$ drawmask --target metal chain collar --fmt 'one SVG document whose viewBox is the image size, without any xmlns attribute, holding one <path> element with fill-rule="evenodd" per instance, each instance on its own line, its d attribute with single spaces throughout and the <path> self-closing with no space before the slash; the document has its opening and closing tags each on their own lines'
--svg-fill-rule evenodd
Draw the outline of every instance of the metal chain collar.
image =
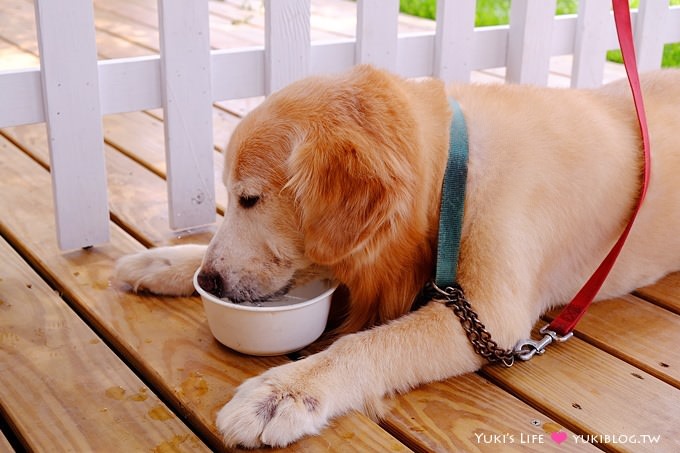
<svg viewBox="0 0 680 453">
<path fill-rule="evenodd" d="M 461 286 L 456 283 L 443 289 L 437 286 L 433 281 L 429 281 L 419 296 L 419 306 L 430 300 L 442 303 L 449 307 L 460 320 L 462 326 L 475 352 L 483 357 L 491 363 L 500 363 L 506 367 L 511 367 L 517 358 L 526 362 L 536 355 L 541 355 L 545 352 L 545 348 L 551 344 L 564 342 L 573 336 L 573 331 L 561 336 L 550 329 L 548 324 L 538 331 L 544 336 L 539 340 L 526 339 L 518 341 L 513 349 L 503 349 L 494 341 L 485 326 L 480 320 L 467 299 Z"/>
<path fill-rule="evenodd" d="M 457 284 L 441 289 L 433 282 L 429 282 L 425 289 L 432 300 L 444 303 L 448 307 L 452 309 L 454 313 L 460 320 L 462 326 L 468 338 L 476 353 L 493 363 L 499 362 L 506 367 L 513 366 L 515 359 L 515 349 L 503 349 L 494 341 L 484 325 L 479 319 L 477 315 L 466 298 L 462 288 Z"/>
</svg>

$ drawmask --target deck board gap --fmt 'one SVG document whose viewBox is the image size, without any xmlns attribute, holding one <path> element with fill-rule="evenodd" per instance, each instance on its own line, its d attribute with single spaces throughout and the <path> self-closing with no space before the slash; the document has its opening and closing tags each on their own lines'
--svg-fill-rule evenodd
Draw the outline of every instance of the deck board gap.
<svg viewBox="0 0 680 453">
<path fill-rule="evenodd" d="M 104 139 L 104 143 L 117 151 L 152 173 L 157 176 L 164 180 L 166 179 L 165 173 L 148 162 L 141 158 L 132 151 L 118 144 L 110 139 L 105 137 Z"/>
<path fill-rule="evenodd" d="M 148 23 L 138 19 L 135 14 L 124 14 L 120 9 L 120 5 L 111 6 L 106 2 L 99 1 L 94 1 L 95 13 L 98 10 L 106 11 L 107 14 L 111 14 L 121 18 L 132 23 L 145 27 L 149 27 Z M 146 8 L 142 5 L 135 5 L 135 7 L 147 10 L 148 13 L 157 17 L 157 11 Z"/>
<path fill-rule="evenodd" d="M 233 116 L 239 119 L 242 119 L 244 115 L 235 110 L 231 109 L 228 108 L 218 102 L 214 102 L 216 103 L 213 103 L 213 108 L 217 109 L 223 112 Z"/>
<path fill-rule="evenodd" d="M 21 53 L 27 53 L 36 56 L 34 52 L 21 47 L 20 45 L 13 41 L 11 39 L 4 35 L 0 35 L 0 44 L 5 44 L 10 46 L 15 47 L 21 51 Z M 32 66 L 35 67 L 39 67 L 39 64 L 36 62 L 37 63 Z M 32 67 L 30 66 L 21 69 L 26 69 Z"/>
<path fill-rule="evenodd" d="M 611 345 L 590 335 L 577 327 L 574 331 L 574 337 L 629 365 L 633 366 L 644 373 L 648 374 L 661 381 L 676 388 L 680 389 L 680 381 L 671 374 L 665 372 L 663 368 L 659 369 L 654 367 L 640 359 L 632 352 L 619 349 L 615 345 Z M 541 320 L 550 323 L 553 319 L 547 314 L 541 317 Z M 651 303 L 667 311 L 668 307 Z M 646 302 L 651 302 L 646 299 L 642 298 L 640 299 Z M 668 315 L 673 315 L 669 312 Z"/>
<path fill-rule="evenodd" d="M 30 149 L 19 141 L 10 135 L 12 134 L 7 134 L 4 130 L 0 129 L 0 136 L 8 141 L 26 155 L 32 160 L 43 168 L 49 172 L 50 170 L 49 162 L 44 160 L 43 158 L 30 150 Z"/>
<path fill-rule="evenodd" d="M 534 403 L 531 398 L 526 398 L 519 392 L 514 392 L 511 387 L 500 379 L 496 377 L 491 373 L 486 372 L 486 368 L 484 367 L 474 373 L 485 379 L 523 403 L 542 414 L 548 418 L 553 420 L 561 426 L 579 436 L 587 436 L 591 434 L 581 429 L 575 424 L 570 422 L 566 416 L 557 411 L 550 410 L 547 406 L 543 406 Z M 589 444 L 603 451 L 608 451 L 605 444 L 597 444 L 591 443 Z M 498 365 L 489 365 L 493 367 Z"/>
<path fill-rule="evenodd" d="M 129 39 L 123 35 L 113 32 L 109 31 L 104 28 L 100 27 L 95 27 L 96 33 L 99 34 L 104 34 L 121 40 L 128 43 L 132 46 L 139 48 L 144 49 L 154 54 L 158 54 L 158 49 L 148 45 L 135 41 Z"/>
<path fill-rule="evenodd" d="M 36 260 L 32 259 L 31 255 L 29 250 L 30 246 L 22 244 L 22 241 L 0 223 L 0 238 L 4 239 L 9 245 L 21 258 L 40 278 L 46 284 L 61 297 L 62 293 L 57 281 L 49 277 L 49 272 L 46 267 L 42 265 Z"/>
<path fill-rule="evenodd" d="M 635 359 L 635 357 L 618 350 L 603 343 L 582 332 L 575 332 L 574 336 L 579 339 L 627 364 L 632 366 L 647 374 L 648 374 L 661 381 L 678 389 L 680 389 L 680 381 L 679 381 L 668 375 Z"/>
<path fill-rule="evenodd" d="M 24 445 L 28 445 L 28 442 L 20 437 L 19 432 L 12 424 L 10 418 L 3 409 L 2 404 L 0 404 L 0 438 L 4 437 L 4 439 L 14 451 L 16 453 L 25 453 L 29 451 Z M 0 451 L 3 446 L 3 442 L 0 442 Z"/>
<path fill-rule="evenodd" d="M 1 40 L 10 45 L 15 47 L 19 50 L 24 53 L 30 54 L 38 58 L 38 54 L 33 49 L 27 48 L 16 42 L 5 36 L 0 36 L 0 40 Z M 39 64 L 36 64 L 32 67 L 39 67 Z"/>
<path fill-rule="evenodd" d="M 425 446 L 421 444 L 416 440 L 411 440 L 408 436 L 404 435 L 403 431 L 397 427 L 392 425 L 388 419 L 378 421 L 378 425 L 396 439 L 415 453 L 430 453 L 430 450 Z"/>
<path fill-rule="evenodd" d="M 667 303 L 663 300 L 641 291 L 635 290 L 631 294 L 653 305 L 668 311 L 676 315 L 680 315 L 680 306 L 677 307 Z"/>
<path fill-rule="evenodd" d="M 148 249 L 154 247 L 155 245 L 152 241 L 148 239 L 140 232 L 138 232 L 119 216 L 110 210 L 110 221 L 115 224 L 119 227 L 126 233 L 132 237 L 138 242 Z"/>
</svg>

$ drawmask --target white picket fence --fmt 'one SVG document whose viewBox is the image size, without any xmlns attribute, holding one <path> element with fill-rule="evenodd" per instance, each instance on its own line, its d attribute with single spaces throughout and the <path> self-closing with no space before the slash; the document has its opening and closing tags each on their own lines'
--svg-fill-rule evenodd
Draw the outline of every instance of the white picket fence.
<svg viewBox="0 0 680 453">
<path fill-rule="evenodd" d="M 602 84 L 606 49 L 618 48 L 609 0 L 580 0 L 578 15 L 555 16 L 556 0 L 512 0 L 510 26 L 474 28 L 475 0 L 438 0 L 436 32 L 397 35 L 398 0 L 358 0 L 356 39 L 312 43 L 310 39 L 310 0 L 265 0 L 265 47 L 210 51 L 207 0 L 158 0 L 161 54 L 156 56 L 97 61 L 92 0 L 35 0 L 41 60 L 41 68 L 0 73 L 0 127 L 47 122 L 58 238 L 62 250 L 108 242 L 109 220 L 101 115 L 158 108 L 164 108 L 170 226 L 179 229 L 215 222 L 214 176 L 212 158 L 212 102 L 265 95 L 309 74 L 343 71 L 357 63 L 371 63 L 407 76 L 436 76 L 448 81 L 468 81 L 473 70 L 506 66 L 507 82 L 546 85 L 550 56 L 573 54 L 572 85 L 578 87 L 594 87 Z M 641 0 L 639 10 L 633 12 L 635 40 L 640 70 L 659 68 L 664 43 L 680 41 L 680 7 L 670 7 L 667 0 Z"/>
</svg>

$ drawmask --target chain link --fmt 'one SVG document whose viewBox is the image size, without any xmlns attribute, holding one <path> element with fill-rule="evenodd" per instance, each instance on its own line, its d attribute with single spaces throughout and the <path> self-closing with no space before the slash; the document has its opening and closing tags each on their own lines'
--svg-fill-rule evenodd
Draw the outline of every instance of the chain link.
<svg viewBox="0 0 680 453">
<path fill-rule="evenodd" d="M 428 296 L 433 300 L 442 302 L 448 307 L 452 309 L 454 313 L 460 320 L 462 326 L 468 338 L 476 353 L 493 363 L 499 362 L 506 367 L 514 365 L 515 353 L 513 349 L 504 349 L 499 347 L 497 343 L 493 340 L 483 323 L 479 320 L 477 315 L 466 298 L 462 288 L 457 284 L 441 289 L 433 282 L 429 282 L 425 290 Z"/>
</svg>

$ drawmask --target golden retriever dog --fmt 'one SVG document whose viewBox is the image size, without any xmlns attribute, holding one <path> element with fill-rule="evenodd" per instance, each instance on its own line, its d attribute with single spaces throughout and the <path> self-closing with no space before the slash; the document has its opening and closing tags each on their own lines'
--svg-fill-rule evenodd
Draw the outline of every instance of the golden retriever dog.
<svg viewBox="0 0 680 453">
<path fill-rule="evenodd" d="M 447 90 L 441 81 L 429 79 L 408 80 L 368 66 L 358 66 L 344 75 L 309 77 L 274 93 L 240 122 L 227 147 L 224 180 L 230 198 L 223 223 L 208 246 L 162 247 L 120 259 L 115 277 L 137 289 L 163 294 L 192 294 L 192 274 L 201 267 L 201 282 L 212 292 L 238 302 L 275 296 L 311 278 L 330 277 L 345 286 L 348 297 L 345 315 L 337 331 L 345 334 L 323 351 L 272 369 L 243 383 L 216 418 L 227 445 L 284 446 L 306 435 L 318 433 L 332 418 L 354 410 L 380 415 L 382 398 L 430 382 L 478 370 L 485 362 L 473 350 L 456 315 L 441 302 L 432 301 L 412 310 L 413 301 L 432 276 L 436 254 L 441 187 L 448 155 L 451 95 L 461 106 L 469 133 L 469 162 L 458 279 L 471 304 L 500 347 L 509 348 L 529 334 L 541 314 L 570 300 L 606 255 L 628 221 L 640 192 L 642 159 L 640 134 L 628 85 L 622 81 L 594 90 L 558 89 L 513 85 L 456 85 Z M 652 176 L 647 198 L 615 267 L 599 293 L 598 300 L 623 295 L 680 268 L 680 71 L 668 70 L 643 75 L 642 80 L 651 138 Z"/>
</svg>

